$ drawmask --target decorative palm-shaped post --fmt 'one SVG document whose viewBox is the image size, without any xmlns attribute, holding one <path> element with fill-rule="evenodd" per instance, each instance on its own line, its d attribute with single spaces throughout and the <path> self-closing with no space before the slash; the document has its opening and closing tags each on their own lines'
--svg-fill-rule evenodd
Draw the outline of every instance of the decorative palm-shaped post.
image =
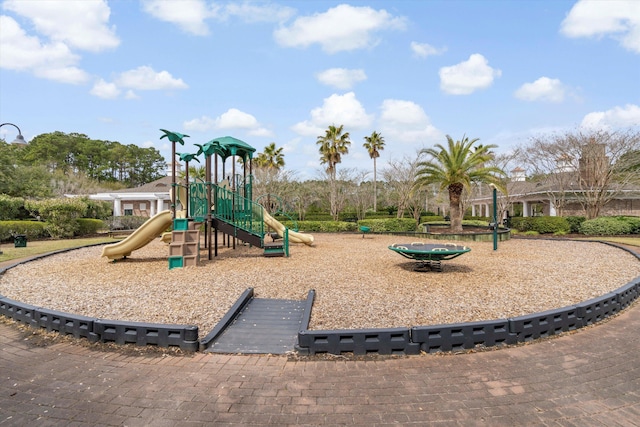
<svg viewBox="0 0 640 427">
<path fill-rule="evenodd" d="M 197 155 L 204 154 L 205 156 L 205 177 L 207 189 L 207 219 L 205 235 L 205 245 L 208 249 L 208 260 L 212 259 L 211 241 L 212 219 L 211 209 L 212 203 L 212 191 L 211 156 L 215 154 L 219 147 L 218 142 L 210 141 L 204 145 L 194 144 L 199 147 Z"/>
<path fill-rule="evenodd" d="M 190 136 L 187 135 L 162 129 L 159 130 L 165 133 L 159 138 L 162 139 L 167 137 L 172 144 L 172 155 L 171 159 L 172 165 L 172 180 L 171 203 L 171 207 L 172 219 L 175 219 L 176 195 L 176 174 L 175 159 L 176 153 L 175 144 L 179 143 L 184 146 L 184 138 Z"/>
<path fill-rule="evenodd" d="M 199 164 L 199 161 L 196 156 L 198 154 L 182 153 L 175 153 L 180 156 L 180 160 L 185 162 L 185 170 L 186 168 L 185 181 L 186 192 L 184 204 L 183 208 L 186 212 L 187 217 L 189 217 L 189 161 L 196 160 Z"/>
</svg>

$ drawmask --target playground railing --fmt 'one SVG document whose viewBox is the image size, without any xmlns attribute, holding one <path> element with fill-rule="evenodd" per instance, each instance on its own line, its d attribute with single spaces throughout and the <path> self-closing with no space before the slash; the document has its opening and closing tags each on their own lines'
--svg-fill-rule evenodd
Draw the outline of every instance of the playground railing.
<svg viewBox="0 0 640 427">
<path fill-rule="evenodd" d="M 215 217 L 253 234 L 263 236 L 265 232 L 264 229 L 264 219 L 262 206 L 226 188 L 213 185 L 214 203 L 212 214 Z"/>
<path fill-rule="evenodd" d="M 189 189 L 189 216 L 197 222 L 201 222 L 205 220 L 209 211 L 209 207 L 207 201 L 207 184 L 204 182 L 195 182 L 190 184 Z"/>
</svg>

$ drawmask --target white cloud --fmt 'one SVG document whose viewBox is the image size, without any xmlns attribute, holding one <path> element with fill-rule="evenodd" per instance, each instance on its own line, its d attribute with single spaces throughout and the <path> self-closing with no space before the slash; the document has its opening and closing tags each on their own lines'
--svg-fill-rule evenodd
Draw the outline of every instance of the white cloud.
<svg viewBox="0 0 640 427">
<path fill-rule="evenodd" d="M 162 90 L 172 90 L 187 89 L 188 85 L 181 79 L 175 78 L 167 71 L 163 71 L 157 72 L 152 68 L 148 66 L 141 66 L 137 68 L 123 72 L 116 76 L 112 82 L 108 82 L 102 79 L 95 83 L 90 92 L 92 95 L 107 99 L 115 99 L 124 91 L 124 99 L 138 99 L 139 97 L 134 90 L 143 90 L 147 91 Z"/>
<path fill-rule="evenodd" d="M 273 136 L 273 132 L 262 126 L 254 116 L 234 108 L 231 108 L 216 118 L 205 116 L 184 122 L 183 126 L 186 130 L 203 132 L 216 129 L 221 130 L 245 130 L 250 136 L 265 137 Z"/>
<path fill-rule="evenodd" d="M 632 0 L 587 1 L 581 0 L 574 5 L 561 24 L 560 32 L 570 38 L 609 36 L 620 41 L 623 47 L 636 53 L 640 53 L 640 2 Z"/>
<path fill-rule="evenodd" d="M 87 51 L 96 52 L 117 47 L 120 41 L 115 34 L 115 26 L 109 26 L 110 9 L 105 0 L 89 0 L 70 2 L 66 0 L 28 1 L 8 0 L 3 3 L 3 7 L 31 20 L 37 32 L 47 37 L 53 42 L 61 42 L 73 48 Z"/>
<path fill-rule="evenodd" d="M 326 85 L 345 90 L 352 88 L 356 83 L 368 79 L 363 69 L 359 69 L 331 68 L 321 72 L 317 73 L 316 78 L 322 83 Z"/>
<path fill-rule="evenodd" d="M 120 87 L 141 90 L 158 90 L 185 89 L 189 87 L 181 80 L 174 78 L 169 72 L 165 71 L 156 72 L 150 66 L 141 66 L 139 67 L 122 73 L 115 79 L 115 83 Z"/>
<path fill-rule="evenodd" d="M 211 18 L 221 22 L 236 16 L 241 21 L 249 23 L 266 22 L 273 22 L 282 23 L 295 14 L 295 10 L 289 7 L 272 4 L 258 4 L 246 1 L 241 3 L 232 2 L 225 5 L 212 2 L 208 4 L 205 0 L 144 0 L 142 4 L 145 12 L 157 19 L 174 24 L 184 32 L 198 36 L 205 36 L 211 33 L 206 21 Z"/>
<path fill-rule="evenodd" d="M 262 127 L 257 128 L 249 130 L 247 135 L 258 137 L 270 137 L 274 136 L 274 133 L 270 130 L 266 128 Z"/>
<path fill-rule="evenodd" d="M 283 22 L 287 20 L 295 14 L 295 10 L 289 7 L 285 7 L 273 4 L 266 4 L 262 5 L 248 2 L 240 3 L 231 3 L 225 6 L 222 14 L 230 16 L 236 16 L 245 22 L 253 23 L 256 22 Z"/>
<path fill-rule="evenodd" d="M 17 22 L 9 16 L 0 16 L 0 52 L 2 52 L 0 67 L 13 70 L 30 72 L 39 77 L 66 83 L 78 84 L 86 82 L 89 77 L 85 72 L 76 66 L 80 59 L 78 55 L 72 53 L 66 44 L 59 42 L 47 43 L 43 44 L 38 37 L 27 35 Z"/>
<path fill-rule="evenodd" d="M 139 99 L 139 96 L 132 90 L 127 90 L 125 94 L 125 99 L 131 100 L 135 99 Z"/>
<path fill-rule="evenodd" d="M 95 83 L 93 87 L 90 91 L 90 94 L 105 99 L 116 99 L 120 95 L 121 91 L 114 83 L 109 83 L 101 79 Z"/>
<path fill-rule="evenodd" d="M 640 127 L 640 106 L 632 104 L 628 104 L 623 107 L 615 107 L 609 110 L 600 112 L 593 112 L 586 115 L 582 120 L 581 127 L 593 129 L 604 129 L 636 127 Z"/>
<path fill-rule="evenodd" d="M 420 43 L 413 41 L 410 46 L 412 51 L 416 57 L 425 58 L 432 55 L 437 55 L 441 54 L 447 50 L 444 48 L 438 49 L 426 43 Z"/>
<path fill-rule="evenodd" d="M 293 131 L 301 135 L 308 136 L 316 136 L 324 134 L 325 129 L 331 125 L 339 126 L 344 125 L 345 130 L 354 129 L 365 129 L 370 127 L 373 120 L 373 115 L 367 114 L 363 106 L 356 98 L 354 92 L 349 92 L 343 95 L 334 94 L 329 97 L 324 99 L 323 105 L 312 110 L 311 113 L 311 119 L 295 124 L 292 128 Z"/>
<path fill-rule="evenodd" d="M 381 115 L 378 121 L 378 128 L 387 141 L 402 142 L 412 143 L 433 141 L 441 139 L 442 133 L 433 126 L 429 118 L 421 106 L 411 101 L 390 99 L 382 101 L 381 110 Z"/>
<path fill-rule="evenodd" d="M 147 140 L 147 141 L 142 142 L 141 145 L 144 148 L 153 148 L 155 147 L 155 143 L 152 141 Z"/>
<path fill-rule="evenodd" d="M 204 132 L 210 130 L 215 129 L 216 125 L 216 120 L 210 117 L 206 116 L 201 117 L 190 120 L 183 123 L 185 130 L 190 131 L 195 131 Z"/>
<path fill-rule="evenodd" d="M 375 10 L 369 7 L 356 7 L 342 3 L 326 12 L 298 18 L 288 27 L 284 26 L 274 31 L 274 37 L 277 43 L 286 47 L 300 47 L 305 48 L 313 44 L 319 44 L 326 53 L 333 53 L 373 47 L 378 43 L 377 33 L 386 30 L 403 30 L 406 25 L 404 17 L 395 17 L 385 10 Z"/>
<path fill-rule="evenodd" d="M 256 129 L 259 125 L 257 119 L 253 115 L 246 113 L 234 108 L 230 108 L 227 112 L 224 113 L 216 119 L 216 127 L 220 129 Z"/>
<path fill-rule="evenodd" d="M 546 101 L 558 103 L 564 101 L 565 91 L 564 86 L 559 79 L 553 79 L 546 77 L 542 77 L 531 83 L 526 83 L 516 90 L 515 97 L 526 101 Z"/>
<path fill-rule="evenodd" d="M 0 67 L 10 69 L 29 72 L 38 77 L 69 84 L 83 84 L 89 80 L 88 74 L 77 66 L 81 58 L 73 50 L 80 50 L 96 52 L 117 47 L 120 41 L 115 34 L 115 27 L 109 26 L 110 10 L 106 2 L 101 0 L 93 0 L 77 2 L 54 0 L 43 2 L 8 0 L 3 3 L 3 8 L 26 18 L 32 23 L 35 34 L 29 34 L 10 16 L 0 16 L 0 49 L 2 56 Z"/>
<path fill-rule="evenodd" d="M 216 9 L 214 5 L 210 9 L 204 0 L 146 0 L 141 3 L 144 11 L 159 20 L 172 23 L 179 27 L 183 31 L 191 34 L 201 36 L 209 34 L 209 29 L 204 20 L 215 15 Z"/>
<path fill-rule="evenodd" d="M 501 76 L 501 70 L 490 67 L 486 58 L 480 54 L 472 54 L 468 60 L 452 66 L 447 67 L 443 67 L 439 70 L 439 74 L 441 82 L 440 88 L 447 93 L 458 95 L 465 95 L 470 94 L 477 90 L 486 88 L 492 85 L 494 79 Z"/>
</svg>

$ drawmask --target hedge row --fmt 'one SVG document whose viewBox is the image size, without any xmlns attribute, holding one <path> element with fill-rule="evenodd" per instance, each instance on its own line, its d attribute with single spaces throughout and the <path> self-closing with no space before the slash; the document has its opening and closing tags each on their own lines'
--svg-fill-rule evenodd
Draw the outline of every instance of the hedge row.
<svg viewBox="0 0 640 427">
<path fill-rule="evenodd" d="M 601 235 L 613 235 L 640 234 L 640 218 L 623 216 L 615 217 L 601 217 L 587 221 L 583 216 L 557 217 L 544 216 L 546 217 L 511 217 L 512 227 L 521 232 L 536 232 L 542 234 L 554 233 L 558 234 L 577 233 L 596 236 Z"/>
<path fill-rule="evenodd" d="M 76 236 L 84 236 L 93 235 L 107 228 L 105 222 L 101 220 L 97 219 L 87 218 L 81 218 L 77 220 L 79 225 Z"/>
<path fill-rule="evenodd" d="M 46 228 L 46 223 L 35 221 L 0 221 L 0 241 L 11 241 L 15 235 L 26 235 L 28 239 L 40 239 L 49 238 L 50 235 Z"/>
<path fill-rule="evenodd" d="M 594 219 L 583 221 L 580 227 L 580 233 L 588 235 L 615 235 L 636 234 L 640 233 L 640 218 L 636 217 L 602 217 Z"/>
<path fill-rule="evenodd" d="M 352 222 L 338 221 L 298 221 L 295 223 L 291 221 L 283 221 L 282 224 L 291 229 L 292 229 L 297 225 L 298 229 L 304 232 L 345 232 L 356 231 L 358 227 L 356 223 Z"/>
<path fill-rule="evenodd" d="M 361 220 L 357 222 L 339 221 L 298 221 L 294 224 L 292 221 L 282 221 L 286 227 L 293 228 L 296 224 L 298 229 L 305 232 L 355 232 L 359 231 L 359 226 L 366 226 L 373 232 L 381 233 L 390 232 L 416 232 L 416 220 L 407 218 L 389 218 L 385 219 L 369 219 Z"/>
<path fill-rule="evenodd" d="M 534 231 L 543 234 L 555 233 L 562 234 L 570 233 L 571 229 L 569 222 L 565 217 L 559 217 L 546 216 L 542 217 L 512 217 L 511 222 L 512 228 L 522 232 Z"/>
<path fill-rule="evenodd" d="M 5 221 L 19 219 L 21 211 L 24 209 L 24 199 L 15 197 L 8 196 L 4 194 L 0 194 L 0 221 Z"/>
<path fill-rule="evenodd" d="M 378 232 L 382 233 L 387 232 L 415 232 L 417 229 L 417 225 L 415 219 L 409 218 L 393 218 L 389 219 L 367 219 L 359 221 L 358 224 L 369 228 L 373 232 Z"/>
<path fill-rule="evenodd" d="M 15 235 L 26 235 L 28 239 L 33 240 L 44 239 L 53 237 L 50 228 L 50 224 L 40 221 L 0 221 L 0 241 L 11 241 Z M 76 224 L 74 236 L 84 236 L 93 235 L 106 228 L 105 224 L 102 220 L 85 218 L 76 219 Z"/>
</svg>

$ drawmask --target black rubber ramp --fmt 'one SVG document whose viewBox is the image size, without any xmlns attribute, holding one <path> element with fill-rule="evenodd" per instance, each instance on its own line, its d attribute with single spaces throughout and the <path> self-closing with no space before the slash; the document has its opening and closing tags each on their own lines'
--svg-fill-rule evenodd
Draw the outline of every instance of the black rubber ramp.
<svg viewBox="0 0 640 427">
<path fill-rule="evenodd" d="M 274 299 L 265 299 L 253 298 L 243 309 L 235 319 L 213 343 L 205 352 L 216 353 L 269 354 L 284 354 L 294 349 L 303 318 L 305 301 Z"/>
</svg>

